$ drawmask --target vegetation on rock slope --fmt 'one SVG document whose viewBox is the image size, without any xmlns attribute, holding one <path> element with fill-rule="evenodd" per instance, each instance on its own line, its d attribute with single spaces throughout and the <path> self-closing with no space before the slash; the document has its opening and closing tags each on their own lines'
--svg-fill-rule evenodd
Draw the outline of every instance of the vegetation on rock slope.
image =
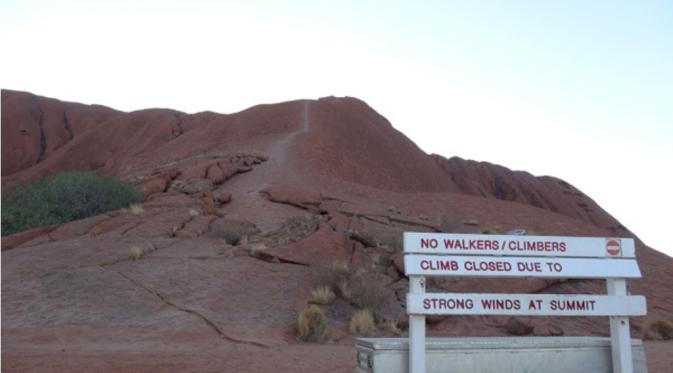
<svg viewBox="0 0 673 373">
<path fill-rule="evenodd" d="M 92 172 L 64 172 L 52 177 L 40 180 L 14 189 L 2 195 L 2 235 L 8 235 L 37 227 L 63 223 L 96 215 L 112 210 L 118 209 L 143 200 L 143 194 L 132 185 L 128 183 L 109 176 L 100 175 Z"/>
</svg>

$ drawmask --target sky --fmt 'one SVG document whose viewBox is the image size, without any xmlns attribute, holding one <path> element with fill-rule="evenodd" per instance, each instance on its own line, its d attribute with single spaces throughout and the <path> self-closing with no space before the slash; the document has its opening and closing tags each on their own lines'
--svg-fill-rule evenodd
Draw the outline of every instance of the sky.
<svg viewBox="0 0 673 373">
<path fill-rule="evenodd" d="M 78 1 L 0 0 L 0 86 L 69 101 L 100 104 L 127 111 L 155 107 L 171 108 L 191 113 L 208 110 L 224 113 L 236 112 L 257 104 L 327 96 L 352 96 L 363 99 L 426 152 L 500 164 L 512 169 L 562 178 L 587 194 L 652 247 L 673 257 L 673 241 L 668 236 L 673 206 L 673 1 L 516 1 L 204 1 Z"/>
</svg>

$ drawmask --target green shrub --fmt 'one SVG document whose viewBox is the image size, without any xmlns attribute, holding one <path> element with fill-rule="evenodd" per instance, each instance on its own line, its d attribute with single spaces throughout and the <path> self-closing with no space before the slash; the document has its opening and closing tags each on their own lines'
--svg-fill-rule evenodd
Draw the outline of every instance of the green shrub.
<svg viewBox="0 0 673 373">
<path fill-rule="evenodd" d="M 143 200 L 143 194 L 129 183 L 107 176 L 100 175 L 92 172 L 67 172 L 18 187 L 2 195 L 2 212 L 1 223 L 3 236 L 37 227 L 55 224 L 59 224 L 96 215 L 109 211 L 125 207 Z"/>
</svg>

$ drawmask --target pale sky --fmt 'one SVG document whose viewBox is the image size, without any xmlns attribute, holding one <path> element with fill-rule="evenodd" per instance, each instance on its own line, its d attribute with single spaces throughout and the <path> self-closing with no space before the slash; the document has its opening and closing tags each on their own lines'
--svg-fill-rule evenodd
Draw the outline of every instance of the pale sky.
<svg viewBox="0 0 673 373">
<path fill-rule="evenodd" d="M 673 242 L 666 236 L 673 225 L 669 212 L 673 211 L 673 1 L 340 1 L 328 6 L 316 1 L 75 1 L 2 0 L 0 7 L 0 86 L 70 101 L 102 104 L 126 111 L 158 106 L 190 112 L 210 110 L 229 114 L 257 104 L 334 95 L 362 98 L 427 152 L 501 164 L 512 169 L 559 177 L 581 189 L 652 247 L 673 256 Z"/>
</svg>

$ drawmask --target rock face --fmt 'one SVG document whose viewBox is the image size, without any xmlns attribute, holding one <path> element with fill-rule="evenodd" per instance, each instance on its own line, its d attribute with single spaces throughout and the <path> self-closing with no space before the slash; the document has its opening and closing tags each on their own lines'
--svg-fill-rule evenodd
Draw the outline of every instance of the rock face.
<svg viewBox="0 0 673 373">
<path fill-rule="evenodd" d="M 2 173 L 4 186 L 4 177 L 27 169 L 48 158 L 76 137 L 106 121 L 122 113 L 103 106 L 96 105 L 90 106 L 73 103 L 66 103 L 53 99 L 33 95 L 28 93 L 2 90 L 2 123 L 8 123 L 2 125 Z"/>
<path fill-rule="evenodd" d="M 613 231 L 613 235 L 632 235 L 629 231 L 585 194 L 565 181 L 549 176 L 536 177 L 526 172 L 510 170 L 504 167 L 486 162 L 478 162 L 457 157 L 445 158 L 433 153 L 432 157 L 463 193 L 478 196 L 522 203 L 541 208 L 586 221 L 591 224 Z"/>
<path fill-rule="evenodd" d="M 561 180 L 511 171 L 499 166 L 425 154 L 364 102 L 351 98 L 327 98 L 257 106 L 235 114 L 187 113 L 155 109 L 126 113 L 103 107 L 61 102 L 27 93 L 2 90 L 2 187 L 7 189 L 64 170 L 95 170 L 137 183 L 147 198 L 140 208 L 116 211 L 62 225 L 39 228 L 2 238 L 2 369 L 8 371 L 326 371 L 354 371 L 353 337 L 347 333 L 351 314 L 365 301 L 381 316 L 376 335 L 391 336 L 404 332 L 406 317 L 404 305 L 408 282 L 404 276 L 400 252 L 402 231 L 501 233 L 516 227 L 540 234 L 591 236 L 632 235 L 591 199 Z M 530 334 L 537 335 L 607 335 L 609 326 L 604 318 L 549 318 L 441 317 L 431 319 L 428 334 L 446 336 Z M 637 255 L 644 278 L 631 283 L 631 292 L 648 296 L 649 317 L 632 320 L 636 337 L 648 321 L 670 318 L 673 313 L 673 259 L 637 242 Z M 605 293 L 603 283 L 592 281 L 500 280 L 461 279 L 428 281 L 430 291 Z M 311 291 L 322 285 L 330 286 L 338 297 L 325 307 L 332 331 L 332 343 L 320 347 L 296 341 L 296 316 L 313 301 Z"/>
</svg>

